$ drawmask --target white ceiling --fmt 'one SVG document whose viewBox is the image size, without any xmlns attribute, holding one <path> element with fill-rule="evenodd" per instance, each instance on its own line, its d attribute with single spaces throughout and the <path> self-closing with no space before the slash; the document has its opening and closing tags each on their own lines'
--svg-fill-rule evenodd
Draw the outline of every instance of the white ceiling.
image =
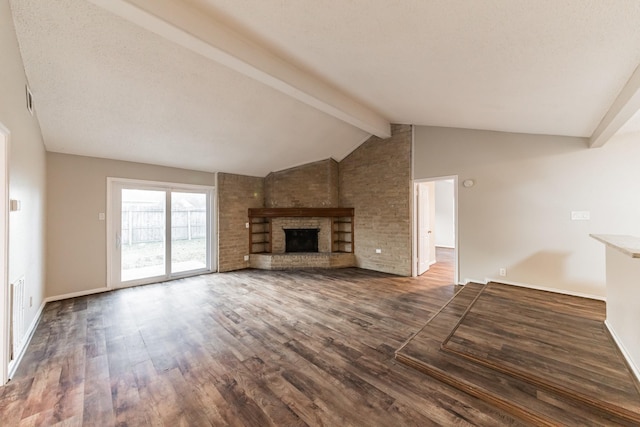
<svg viewBox="0 0 640 427">
<path fill-rule="evenodd" d="M 328 157 L 340 160 L 373 133 L 381 134 L 381 121 L 531 133 L 591 137 L 640 62 L 640 0 L 431 0 L 251 0 L 91 0 L 11 0 L 20 47 L 47 150 L 204 170 L 258 175 Z M 157 30 L 129 12 L 114 14 L 112 7 L 116 4 L 171 5 L 177 20 L 166 14 L 161 21 L 196 35 L 199 19 L 210 20 L 210 28 L 222 28 L 254 49 L 256 61 L 243 57 L 249 68 L 220 61 L 165 30 Z M 264 58 L 285 61 L 291 68 L 267 66 Z M 215 46 L 221 38 L 217 37 L 198 37 Z M 188 15 L 189 3 L 203 13 Z M 240 58 L 246 50 L 225 51 Z"/>
</svg>

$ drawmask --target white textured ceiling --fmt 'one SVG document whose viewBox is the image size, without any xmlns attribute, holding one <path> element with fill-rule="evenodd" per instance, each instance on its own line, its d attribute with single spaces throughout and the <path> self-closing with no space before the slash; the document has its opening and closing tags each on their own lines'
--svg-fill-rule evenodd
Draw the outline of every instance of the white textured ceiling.
<svg viewBox="0 0 640 427">
<path fill-rule="evenodd" d="M 83 0 L 15 0 L 11 5 L 26 72 L 32 90 L 45 144 L 49 151 L 140 162 L 207 171 L 222 171 L 262 176 L 272 171 L 330 157 L 341 159 L 361 143 L 368 134 L 255 81 L 140 28 Z"/>
<path fill-rule="evenodd" d="M 590 137 L 640 62 L 640 0 L 396 0 L 183 0 L 174 4 L 189 3 L 304 71 L 321 79 L 392 122 Z M 213 171 L 224 171 L 256 175 L 328 157 L 340 159 L 368 137 L 366 132 L 138 26 L 84 0 L 11 0 L 18 38 L 47 150 Z"/>
</svg>

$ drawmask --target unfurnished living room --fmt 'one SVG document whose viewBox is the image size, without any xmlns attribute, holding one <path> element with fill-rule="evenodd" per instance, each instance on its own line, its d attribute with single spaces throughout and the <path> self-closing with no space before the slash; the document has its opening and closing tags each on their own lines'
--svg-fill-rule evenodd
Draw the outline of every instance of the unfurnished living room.
<svg viewBox="0 0 640 427">
<path fill-rule="evenodd" d="M 0 345 L 0 426 L 452 426 L 585 426 L 640 426 L 640 0 L 0 0 Z"/>
</svg>

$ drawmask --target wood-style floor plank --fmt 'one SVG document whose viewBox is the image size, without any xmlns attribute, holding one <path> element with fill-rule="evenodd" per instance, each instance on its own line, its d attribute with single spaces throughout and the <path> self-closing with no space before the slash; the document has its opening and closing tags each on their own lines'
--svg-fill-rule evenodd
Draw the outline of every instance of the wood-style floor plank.
<svg viewBox="0 0 640 427">
<path fill-rule="evenodd" d="M 443 342 L 444 348 L 502 371 L 567 394 L 612 411 L 623 411 L 640 422 L 640 396 L 633 378 L 621 355 L 608 335 L 603 322 L 605 310 L 603 302 L 504 285 L 490 282 L 459 323 L 451 337 Z M 562 305 L 560 299 L 571 303 Z"/>
<path fill-rule="evenodd" d="M 245 271 L 204 276 L 127 289 L 48 304 L 20 368 L 8 386 L 0 389 L 0 419 L 3 426 L 33 425 L 214 426 L 274 426 L 517 425 L 521 422 L 488 404 L 395 362 L 394 351 L 412 335 L 455 293 L 450 260 L 433 265 L 429 273 L 419 278 L 404 278 L 358 269 L 286 272 Z"/>
<path fill-rule="evenodd" d="M 462 290 L 395 354 L 397 359 L 407 365 L 491 403 L 537 425 L 637 425 L 635 415 L 627 410 L 639 407 L 640 401 L 628 369 L 621 369 L 619 357 L 610 339 L 603 334 L 602 316 L 604 307 L 598 302 L 563 296 L 491 283 L 487 286 L 470 284 Z M 550 386 L 542 381 L 533 381 L 525 375 L 514 375 L 517 367 L 529 373 L 535 373 L 552 381 L 562 381 L 564 386 L 580 386 L 582 390 L 594 389 L 593 400 L 579 398 L 576 391 L 567 392 Z M 607 364 L 618 367 L 617 375 L 607 375 Z M 587 329 L 576 333 L 575 343 L 570 331 L 583 327 Z M 605 404 L 613 401 L 622 406 L 613 409 Z M 599 377 L 590 368 L 596 366 L 602 367 Z M 627 381 L 621 384 L 621 377 L 625 377 Z M 568 304 L 564 304 L 558 300 L 568 300 Z M 601 310 L 594 316 L 593 309 Z M 548 311 L 541 309 L 546 303 Z M 569 363 L 572 356 L 575 364 Z"/>
</svg>

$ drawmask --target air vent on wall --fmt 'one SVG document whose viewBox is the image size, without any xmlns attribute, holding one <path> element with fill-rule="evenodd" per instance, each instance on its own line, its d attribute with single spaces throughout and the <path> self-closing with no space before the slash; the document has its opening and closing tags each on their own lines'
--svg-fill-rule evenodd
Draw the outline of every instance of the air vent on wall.
<svg viewBox="0 0 640 427">
<path fill-rule="evenodd" d="M 27 84 L 27 86 L 25 86 L 26 92 L 26 102 L 27 108 L 31 115 L 33 115 L 33 96 L 30 89 Z"/>
</svg>

